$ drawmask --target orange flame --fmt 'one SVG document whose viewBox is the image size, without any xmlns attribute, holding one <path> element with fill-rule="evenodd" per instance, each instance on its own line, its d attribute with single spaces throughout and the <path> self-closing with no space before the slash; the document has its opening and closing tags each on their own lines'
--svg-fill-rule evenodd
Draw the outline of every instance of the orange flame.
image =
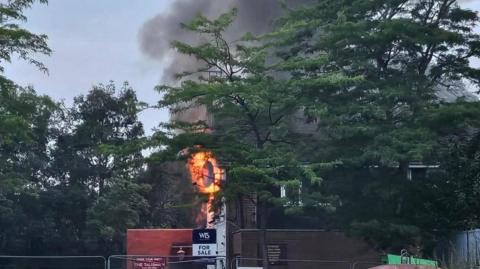
<svg viewBox="0 0 480 269">
<path fill-rule="evenodd" d="M 196 152 L 191 155 L 188 161 L 189 170 L 192 178 L 192 182 L 196 185 L 200 193 L 210 194 L 214 194 L 220 190 L 220 185 L 222 177 L 224 172 L 223 169 L 219 168 L 216 160 L 211 152 Z"/>
<path fill-rule="evenodd" d="M 206 219 L 208 227 L 213 219 L 212 207 L 214 200 L 214 194 L 221 190 L 220 186 L 224 170 L 219 167 L 217 161 L 214 157 L 212 152 L 206 151 L 202 151 L 191 154 L 187 164 L 192 178 L 192 182 L 197 188 L 200 193 L 207 194 L 209 195 L 208 202 L 202 205 L 200 214 L 197 216 L 196 221 L 198 225 Z"/>
</svg>

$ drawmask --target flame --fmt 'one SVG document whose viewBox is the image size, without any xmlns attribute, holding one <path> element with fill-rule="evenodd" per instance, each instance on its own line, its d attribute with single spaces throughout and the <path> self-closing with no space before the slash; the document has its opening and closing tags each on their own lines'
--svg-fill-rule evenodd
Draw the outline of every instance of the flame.
<svg viewBox="0 0 480 269">
<path fill-rule="evenodd" d="M 207 203 L 202 204 L 200 213 L 196 219 L 197 224 L 203 223 L 207 222 L 207 228 L 213 219 L 213 214 L 212 209 L 215 195 L 221 188 L 221 181 L 224 174 L 224 170 L 218 166 L 217 160 L 214 157 L 212 152 L 206 151 L 200 151 L 190 155 L 188 162 L 188 166 L 191 176 L 193 185 L 196 185 L 198 191 L 209 196 Z"/>
<path fill-rule="evenodd" d="M 214 194 L 209 194 L 209 197 L 207 202 L 201 204 L 200 210 L 198 214 L 195 219 L 195 223 L 200 227 L 204 227 L 211 228 L 212 224 L 211 221 L 212 221 L 214 217 L 214 213 L 212 209 L 213 204 L 214 200 Z"/>
<path fill-rule="evenodd" d="M 191 155 L 188 161 L 188 165 L 190 173 L 192 178 L 192 182 L 196 185 L 200 193 L 209 194 L 213 194 L 220 191 L 220 185 L 224 171 L 218 165 L 216 160 L 211 152 L 196 152 Z"/>
</svg>

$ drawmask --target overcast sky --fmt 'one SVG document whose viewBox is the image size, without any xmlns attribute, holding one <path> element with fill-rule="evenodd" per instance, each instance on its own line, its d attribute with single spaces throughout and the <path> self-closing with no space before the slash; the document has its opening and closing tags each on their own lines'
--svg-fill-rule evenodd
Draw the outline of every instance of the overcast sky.
<svg viewBox="0 0 480 269">
<path fill-rule="evenodd" d="M 49 69 L 48 75 L 39 71 L 34 67 L 22 61 L 15 61 L 6 67 L 6 76 L 22 85 L 33 85 L 40 94 L 47 94 L 58 100 L 62 99 L 71 104 L 73 97 L 88 92 L 94 84 L 103 83 L 113 80 L 120 86 L 123 81 L 128 81 L 137 92 L 139 99 L 153 104 L 159 99 L 159 95 L 154 91 L 154 86 L 158 84 L 162 69 L 162 64 L 143 55 L 139 49 L 138 32 L 142 25 L 149 19 L 162 12 L 167 12 L 172 0 L 50 0 L 48 5 L 35 4 L 31 9 L 26 12 L 28 20 L 26 27 L 36 33 L 45 33 L 50 38 L 48 42 L 53 51 L 52 56 L 40 57 Z M 141 117 L 147 131 L 156 126 L 159 122 L 169 120 L 167 111 L 150 110 L 142 113 Z"/>
<path fill-rule="evenodd" d="M 138 34 L 141 27 L 144 23 L 159 13 L 166 13 L 174 0 L 50 0 L 48 5 L 36 5 L 25 13 L 29 19 L 25 27 L 36 33 L 43 33 L 49 35 L 49 45 L 54 53 L 48 57 L 39 57 L 49 69 L 49 75 L 42 73 L 32 66 L 20 61 L 15 61 L 6 67 L 5 75 L 11 79 L 22 85 L 33 85 L 40 94 L 47 94 L 58 100 L 64 99 L 66 103 L 70 103 L 75 96 L 88 92 L 92 85 L 113 80 L 119 85 L 124 81 L 128 81 L 137 92 L 139 99 L 154 104 L 160 97 L 153 89 L 159 82 L 162 70 L 162 63 L 148 58 L 140 52 Z M 160 122 L 168 120 L 168 111 L 149 110 L 141 114 L 141 119 L 144 123 L 147 133 Z M 480 10 L 480 0 L 466 1 L 465 6 L 475 10 Z"/>
</svg>

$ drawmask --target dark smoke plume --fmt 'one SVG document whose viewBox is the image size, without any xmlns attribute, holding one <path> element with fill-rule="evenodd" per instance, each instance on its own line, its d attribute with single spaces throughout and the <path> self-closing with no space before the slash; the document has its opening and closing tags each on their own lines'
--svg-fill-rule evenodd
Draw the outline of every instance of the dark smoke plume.
<svg viewBox="0 0 480 269">
<path fill-rule="evenodd" d="M 226 12 L 235 7 L 239 10 L 236 20 L 226 33 L 226 38 L 231 41 L 238 39 L 247 32 L 255 34 L 261 34 L 266 32 L 272 28 L 275 18 L 281 15 L 283 9 L 281 7 L 278 0 L 176 0 L 169 14 L 160 14 L 145 23 L 140 32 L 140 37 L 141 49 L 146 55 L 159 60 L 167 60 L 170 64 L 165 68 L 161 83 L 171 82 L 175 74 L 185 71 L 193 71 L 198 65 L 195 59 L 175 53 L 170 47 L 171 42 L 175 40 L 192 43 L 197 43 L 201 42 L 200 37 L 196 35 L 181 29 L 180 23 L 191 21 L 197 14 L 202 14 L 210 18 L 214 18 L 222 13 Z M 286 2 L 290 6 L 304 4 L 312 0 L 291 0 Z"/>
<path fill-rule="evenodd" d="M 148 56 L 162 61 L 167 60 L 169 64 L 164 71 L 162 83 L 171 82 L 174 75 L 181 72 L 194 70 L 198 65 L 195 59 L 177 54 L 170 47 L 170 43 L 174 40 L 178 40 L 191 43 L 197 43 L 201 42 L 199 36 L 185 31 L 181 29 L 180 23 L 187 22 L 191 20 L 200 13 L 210 18 L 215 18 L 220 14 L 226 12 L 235 7 L 238 8 L 238 16 L 231 28 L 227 31 L 226 36 L 230 41 L 235 40 L 247 32 L 258 34 L 264 33 L 272 28 L 274 19 L 282 14 L 282 9 L 278 0 L 176 0 L 169 13 L 165 13 L 159 14 L 145 23 L 140 32 L 140 42 L 142 51 Z M 292 7 L 312 2 L 315 0 L 287 0 L 287 5 Z M 475 1 L 473 0 L 459 0 L 460 4 Z"/>
</svg>

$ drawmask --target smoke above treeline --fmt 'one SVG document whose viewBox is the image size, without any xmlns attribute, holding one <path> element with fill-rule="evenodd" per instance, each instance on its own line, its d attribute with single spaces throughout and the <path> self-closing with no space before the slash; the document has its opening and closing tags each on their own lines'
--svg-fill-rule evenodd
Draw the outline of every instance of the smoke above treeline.
<svg viewBox="0 0 480 269">
<path fill-rule="evenodd" d="M 281 15 L 283 10 L 280 4 L 279 0 L 176 0 L 171 8 L 170 13 L 161 13 L 146 22 L 140 31 L 140 46 L 143 53 L 152 58 L 167 63 L 162 75 L 161 83 L 173 83 L 175 74 L 181 73 L 185 71 L 193 71 L 200 66 L 194 58 L 178 54 L 170 46 L 171 42 L 175 40 L 196 44 L 202 41 L 199 35 L 181 29 L 180 24 L 192 20 L 197 14 L 202 14 L 212 19 L 216 17 L 220 14 L 228 11 L 235 7 L 239 10 L 237 17 L 233 24 L 225 34 L 226 38 L 230 41 L 236 40 L 248 31 L 254 34 L 265 33 L 273 27 L 275 19 Z M 290 7 L 293 7 L 315 1 L 313 0 L 286 0 L 286 4 Z M 465 3 L 470 2 L 473 0 L 459 0 L 459 3 Z"/>
<path fill-rule="evenodd" d="M 191 21 L 197 14 L 202 14 L 210 18 L 215 18 L 220 14 L 228 11 L 234 8 L 238 8 L 238 15 L 235 21 L 225 34 L 225 37 L 230 41 L 236 40 L 248 31 L 254 34 L 261 34 L 266 32 L 272 28 L 275 19 L 281 15 L 283 10 L 278 0 L 177 0 L 173 5 L 169 13 L 163 13 L 159 14 L 145 23 L 140 31 L 140 44 L 142 52 L 152 58 L 162 61 L 166 61 L 168 65 L 164 70 L 161 83 L 169 83 L 173 82 L 174 75 L 186 71 L 191 71 L 198 67 L 198 63 L 194 58 L 178 54 L 171 47 L 171 42 L 177 40 L 194 44 L 202 41 L 200 36 L 181 29 L 180 23 Z M 292 7 L 313 1 L 311 0 L 287 0 L 287 5 Z"/>
</svg>

